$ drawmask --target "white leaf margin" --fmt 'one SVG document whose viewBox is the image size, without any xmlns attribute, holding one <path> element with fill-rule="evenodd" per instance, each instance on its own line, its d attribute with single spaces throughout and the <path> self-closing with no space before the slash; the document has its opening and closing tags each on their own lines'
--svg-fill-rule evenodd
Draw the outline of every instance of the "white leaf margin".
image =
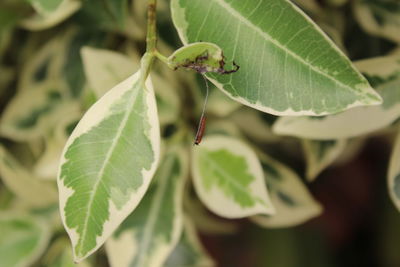
<svg viewBox="0 0 400 267">
<path fill-rule="evenodd" d="M 181 174 L 176 185 L 175 184 L 176 189 L 174 197 L 174 204 L 176 213 L 173 220 L 173 227 L 171 237 L 171 241 L 158 248 L 160 249 L 152 252 L 153 261 L 151 261 L 151 267 L 161 267 L 165 262 L 179 241 L 183 228 L 183 196 L 185 183 L 189 172 L 187 156 L 183 150 L 176 147 L 174 147 L 171 152 L 165 155 L 164 160 L 168 157 L 176 157 L 179 162 Z M 134 254 L 138 252 L 138 245 L 135 238 L 135 229 L 130 228 L 123 232 L 118 239 L 112 237 L 107 240 L 106 245 L 106 250 L 110 265 L 114 267 L 129 267 L 132 261 L 137 255 Z M 167 186 L 168 181 L 165 179 L 165 175 L 161 174 L 161 179 L 155 182 L 160 186 Z M 150 213 L 149 217 L 154 216 L 154 210 L 150 209 Z M 157 197 L 158 195 L 153 196 Z"/>
<path fill-rule="evenodd" d="M 389 168 L 388 170 L 387 183 L 389 194 L 390 197 L 396 208 L 400 211 L 400 201 L 399 197 L 396 196 L 395 189 L 395 179 L 400 173 L 400 128 L 395 139 L 395 144 L 394 144 L 392 153 L 390 157 Z"/>
<path fill-rule="evenodd" d="M 248 145 L 237 139 L 231 137 L 219 135 L 215 135 L 205 138 L 199 147 L 193 147 L 191 160 L 192 170 L 192 174 L 194 182 L 194 188 L 200 199 L 206 207 L 217 215 L 227 218 L 241 218 L 257 214 L 274 214 L 275 210 L 268 195 L 267 189 L 262 168 L 258 158 Z M 234 155 L 245 159 L 248 167 L 248 172 L 254 177 L 254 181 L 249 186 L 252 196 L 256 196 L 262 200 L 266 205 L 263 205 L 256 201 L 255 205 L 253 207 L 243 208 L 230 197 L 228 197 L 214 184 L 209 191 L 203 186 L 203 179 L 199 171 L 199 154 L 201 148 L 205 148 L 210 151 L 222 150 L 223 149 L 229 151 Z"/>
</svg>

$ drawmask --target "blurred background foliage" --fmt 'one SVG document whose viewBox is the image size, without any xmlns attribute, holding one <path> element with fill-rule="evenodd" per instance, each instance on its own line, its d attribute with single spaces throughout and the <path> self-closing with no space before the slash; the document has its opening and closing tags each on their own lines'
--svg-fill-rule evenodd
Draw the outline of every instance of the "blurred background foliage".
<svg viewBox="0 0 400 267">
<path fill-rule="evenodd" d="M 0 0 L 0 178 L 0 266 L 73 266 L 70 245 L 59 218 L 55 179 L 60 155 L 67 138 L 83 114 L 103 93 L 136 70 L 145 48 L 146 0 Z M 224 220 L 208 213 L 192 193 L 185 211 L 194 219 L 195 230 L 190 223 L 188 232 L 196 235 L 197 230 L 205 251 L 199 247 L 197 253 L 203 254 L 204 266 L 212 265 L 208 253 L 218 266 L 328 267 L 333 266 L 400 266 L 400 215 L 389 199 L 386 182 L 387 165 L 397 122 L 388 128 L 355 138 L 337 150 L 327 164 L 308 177 L 312 181 L 320 173 L 316 181 L 307 186 L 324 209 L 321 215 L 300 226 L 265 229 L 248 220 Z M 352 60 L 356 60 L 391 54 L 399 53 L 400 33 L 400 4 L 398 0 L 296 0 L 297 4 L 317 23 Z M 227 131 L 239 134 L 263 151 L 290 167 L 296 176 L 305 177 L 307 162 L 301 150 L 311 149 L 298 138 L 276 136 L 270 129 L 277 117 L 252 110 L 233 101 L 213 89 L 208 107 L 210 132 Z M 182 127 L 186 127 L 194 132 L 203 101 L 203 84 L 201 79 L 192 73 L 181 71 L 173 72 L 157 62 L 154 79 L 163 138 L 168 138 Z M 159 0 L 158 12 L 159 50 L 168 55 L 181 45 L 170 18 L 168 0 Z M 166 266 L 178 266 L 179 259 L 192 256 L 184 246 L 186 237 L 191 243 L 197 237 L 185 235 Z M 108 266 L 104 250 L 78 266 Z M 105 68 L 109 70 L 110 76 L 101 75 Z"/>
</svg>

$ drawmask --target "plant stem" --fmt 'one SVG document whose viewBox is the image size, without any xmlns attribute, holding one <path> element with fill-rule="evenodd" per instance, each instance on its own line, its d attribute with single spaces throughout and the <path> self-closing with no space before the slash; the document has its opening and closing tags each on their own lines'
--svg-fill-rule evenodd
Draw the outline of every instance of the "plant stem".
<svg viewBox="0 0 400 267">
<path fill-rule="evenodd" d="M 170 67 L 168 63 L 168 58 L 160 53 L 157 49 L 155 52 L 155 56 L 164 63 Z"/>
<path fill-rule="evenodd" d="M 153 53 L 155 52 L 156 48 L 157 37 L 156 34 L 156 10 L 157 0 L 148 0 L 147 22 L 147 27 L 146 48 L 146 52 Z"/>
<path fill-rule="evenodd" d="M 157 0 L 148 0 L 147 23 L 146 47 L 146 52 L 143 56 L 141 60 L 141 82 L 144 84 L 148 76 L 153 62 L 156 55 L 156 44 L 157 40 L 156 27 L 156 10 Z"/>
</svg>

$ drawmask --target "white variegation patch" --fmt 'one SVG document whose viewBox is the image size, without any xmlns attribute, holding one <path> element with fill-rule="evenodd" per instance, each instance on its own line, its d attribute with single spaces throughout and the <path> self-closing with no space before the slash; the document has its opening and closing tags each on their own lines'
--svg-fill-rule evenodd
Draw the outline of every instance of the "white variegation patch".
<svg viewBox="0 0 400 267">
<path fill-rule="evenodd" d="M 247 145 L 236 139 L 229 137 L 216 135 L 207 137 L 199 146 L 194 146 L 192 152 L 192 174 L 196 191 L 202 201 L 210 210 L 219 215 L 228 218 L 240 218 L 260 213 L 269 214 L 273 214 L 275 211 L 269 199 L 260 162 L 255 154 Z M 247 185 L 240 185 L 241 174 L 233 173 L 236 166 L 229 165 L 227 161 L 224 166 L 209 155 L 213 152 L 223 152 L 230 157 L 238 159 L 244 168 L 237 171 L 247 174 L 247 178 L 251 177 Z M 206 170 L 219 173 L 220 177 L 219 185 L 216 177 L 206 177 L 201 173 Z M 253 204 L 246 204 L 234 198 L 235 194 L 239 199 L 243 197 L 251 201 Z M 207 189 L 205 179 L 215 179 L 215 182 Z M 228 188 L 221 187 L 221 184 L 231 186 L 236 189 L 232 191 Z"/>
</svg>

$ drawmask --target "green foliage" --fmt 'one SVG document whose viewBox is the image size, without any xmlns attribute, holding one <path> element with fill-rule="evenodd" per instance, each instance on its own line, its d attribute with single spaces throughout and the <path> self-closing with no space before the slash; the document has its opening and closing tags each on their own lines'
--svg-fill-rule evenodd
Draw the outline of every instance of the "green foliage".
<svg viewBox="0 0 400 267">
<path fill-rule="evenodd" d="M 0 3 L 0 100 L 2 106 L 0 122 L 0 266 L 75 266 L 108 266 L 105 259 L 114 267 L 135 266 L 203 267 L 217 265 L 203 246 L 198 234 L 229 235 L 239 230 L 237 222 L 220 219 L 241 218 L 265 228 L 283 228 L 299 225 L 321 214 L 322 206 L 312 195 L 302 180 L 312 182 L 330 166 L 348 161 L 360 150 L 366 139 L 372 136 L 397 136 L 388 171 L 388 192 L 396 207 L 400 210 L 400 138 L 398 132 L 400 113 L 400 61 L 399 38 L 400 6 L 396 0 L 324 0 L 320 1 L 254 0 L 117 0 L 87 1 L 69 0 L 5 0 Z M 201 117 L 201 141 L 197 147 L 193 145 L 197 121 Z M 355 27 L 357 38 L 366 42 L 349 39 L 347 27 Z M 303 168 L 298 166 L 300 155 L 299 149 L 304 150 Z"/>
</svg>

